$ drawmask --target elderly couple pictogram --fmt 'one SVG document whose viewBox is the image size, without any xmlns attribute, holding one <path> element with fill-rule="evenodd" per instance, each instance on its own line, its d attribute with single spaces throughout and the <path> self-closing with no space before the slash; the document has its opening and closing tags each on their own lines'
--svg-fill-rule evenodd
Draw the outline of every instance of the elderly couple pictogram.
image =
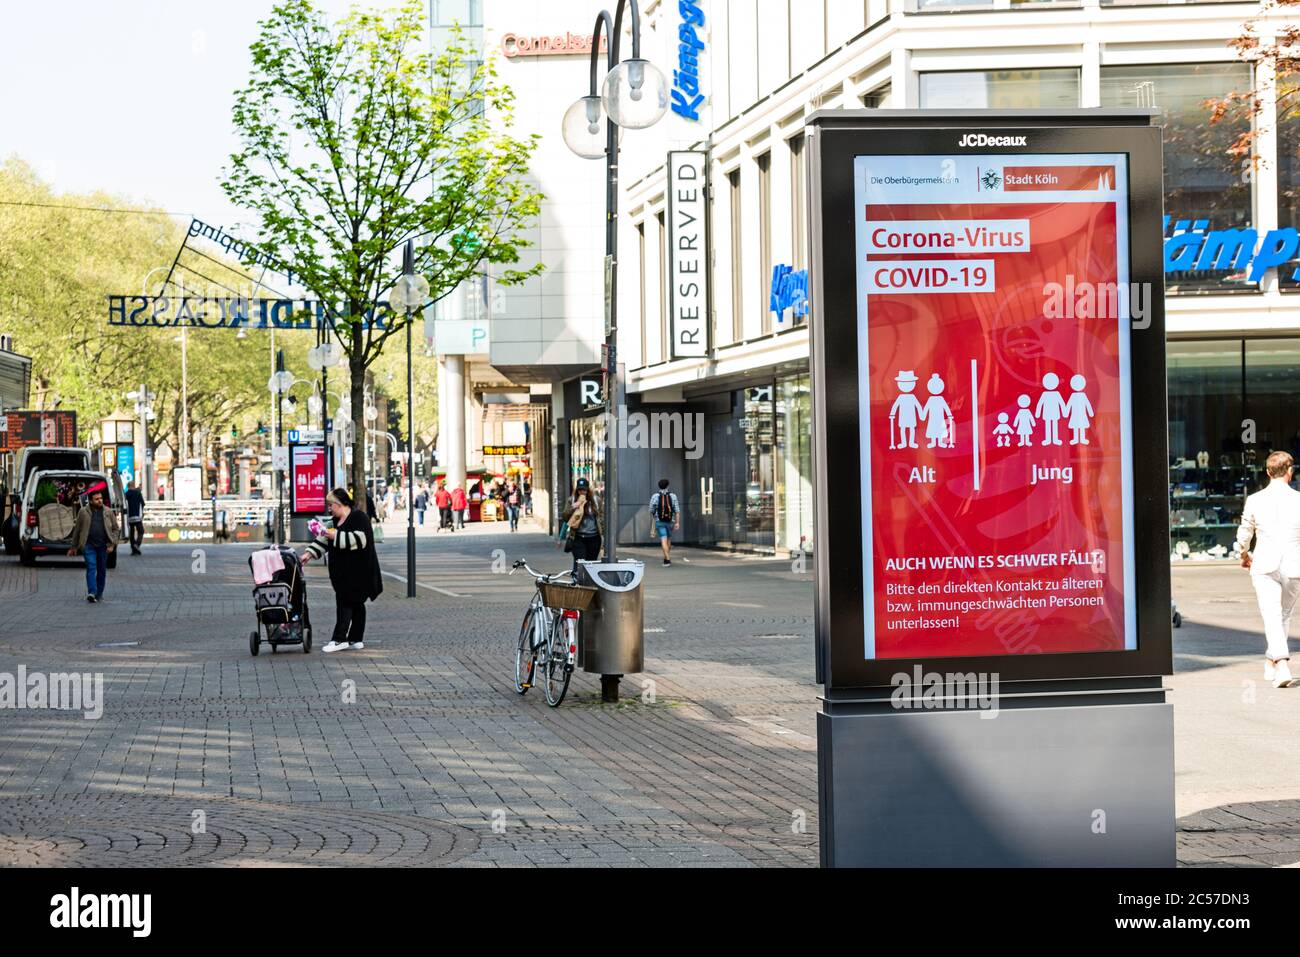
<svg viewBox="0 0 1300 957">
<path fill-rule="evenodd" d="M 923 405 L 913 392 L 919 379 L 912 370 L 899 371 L 895 381 L 901 393 L 891 407 L 889 416 L 891 425 L 890 448 L 918 448 L 916 432 L 919 424 L 924 421 L 928 448 L 953 448 L 955 444 L 955 425 L 952 411 L 943 396 L 945 384 L 939 373 L 932 374 L 926 385 L 929 396 Z"/>
</svg>

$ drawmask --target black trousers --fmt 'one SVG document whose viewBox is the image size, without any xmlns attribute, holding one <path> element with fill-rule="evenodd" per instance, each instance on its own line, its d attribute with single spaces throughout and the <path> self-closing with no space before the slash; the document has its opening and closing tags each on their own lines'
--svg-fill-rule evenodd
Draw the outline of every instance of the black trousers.
<svg viewBox="0 0 1300 957">
<path fill-rule="evenodd" d="M 355 603 L 351 603 L 336 593 L 336 622 L 332 638 L 336 642 L 358 643 L 363 641 L 366 621 L 366 611 L 364 599 Z"/>
<path fill-rule="evenodd" d="M 594 560 L 599 559 L 602 541 L 602 537 L 598 534 L 593 536 L 574 536 L 572 548 L 573 564 L 573 570 L 577 571 L 577 561 L 582 560 Z"/>
<path fill-rule="evenodd" d="M 128 522 L 129 537 L 130 547 L 134 550 L 139 550 L 143 540 L 143 522 Z"/>
</svg>

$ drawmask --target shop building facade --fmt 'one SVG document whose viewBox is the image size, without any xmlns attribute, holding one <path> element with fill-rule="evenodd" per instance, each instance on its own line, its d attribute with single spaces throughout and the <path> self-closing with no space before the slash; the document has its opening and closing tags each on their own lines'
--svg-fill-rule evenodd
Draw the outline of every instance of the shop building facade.
<svg viewBox="0 0 1300 957">
<path fill-rule="evenodd" d="M 1226 555 L 1245 494 L 1259 485 L 1263 460 L 1274 447 L 1300 453 L 1300 310 L 1296 225 L 1300 225 L 1300 120 L 1277 116 L 1270 68 L 1242 62 L 1228 44 L 1259 4 L 1221 2 L 1152 4 L 923 0 L 646 4 L 644 37 L 673 84 L 685 22 L 695 33 L 696 87 L 708 97 L 693 119 L 674 113 L 653 129 L 625 134 L 621 158 L 619 313 L 628 409 L 670 408 L 706 416 L 705 452 L 696 460 L 677 454 L 686 542 L 786 553 L 812 549 L 808 318 L 818 307 L 803 296 L 808 258 L 804 148 L 804 119 L 817 109 L 1154 107 L 1164 128 L 1172 555 L 1189 561 Z M 699 150 L 707 155 L 708 345 L 702 356 L 674 357 L 669 281 L 670 214 L 666 160 L 669 150 Z M 1252 120 L 1233 116 L 1211 125 L 1205 101 L 1252 90 L 1261 98 L 1255 163 L 1228 155 L 1228 148 Z M 643 511 L 657 473 L 636 474 L 620 465 L 623 500 Z M 622 540 L 645 540 L 639 522 L 625 510 Z"/>
</svg>

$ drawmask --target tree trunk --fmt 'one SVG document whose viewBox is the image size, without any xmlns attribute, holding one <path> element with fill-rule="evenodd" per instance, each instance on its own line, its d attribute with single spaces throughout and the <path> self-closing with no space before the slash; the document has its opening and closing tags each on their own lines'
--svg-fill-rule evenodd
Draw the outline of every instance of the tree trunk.
<svg viewBox="0 0 1300 957">
<path fill-rule="evenodd" d="M 350 392 L 353 426 L 353 460 L 351 472 L 354 499 L 363 510 L 365 509 L 366 482 L 365 465 L 365 450 L 367 442 L 364 389 L 366 368 L 364 364 L 363 339 L 364 332 L 358 323 L 350 329 L 351 345 L 349 364 L 351 381 Z M 359 303 L 352 303 L 352 316 L 360 316 Z"/>
</svg>

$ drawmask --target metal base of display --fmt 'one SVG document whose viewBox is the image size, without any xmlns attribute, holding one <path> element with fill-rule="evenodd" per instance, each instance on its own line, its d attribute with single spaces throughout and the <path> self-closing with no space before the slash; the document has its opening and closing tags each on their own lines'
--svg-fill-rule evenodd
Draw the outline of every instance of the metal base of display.
<svg viewBox="0 0 1300 957">
<path fill-rule="evenodd" d="M 1175 863 L 1173 716 L 1159 678 L 1006 683 L 993 700 L 997 710 L 951 710 L 952 699 L 937 698 L 927 710 L 918 696 L 909 710 L 894 706 L 889 688 L 826 697 L 818 717 L 820 839 L 822 866 L 847 867 L 1173 867 Z"/>
</svg>

